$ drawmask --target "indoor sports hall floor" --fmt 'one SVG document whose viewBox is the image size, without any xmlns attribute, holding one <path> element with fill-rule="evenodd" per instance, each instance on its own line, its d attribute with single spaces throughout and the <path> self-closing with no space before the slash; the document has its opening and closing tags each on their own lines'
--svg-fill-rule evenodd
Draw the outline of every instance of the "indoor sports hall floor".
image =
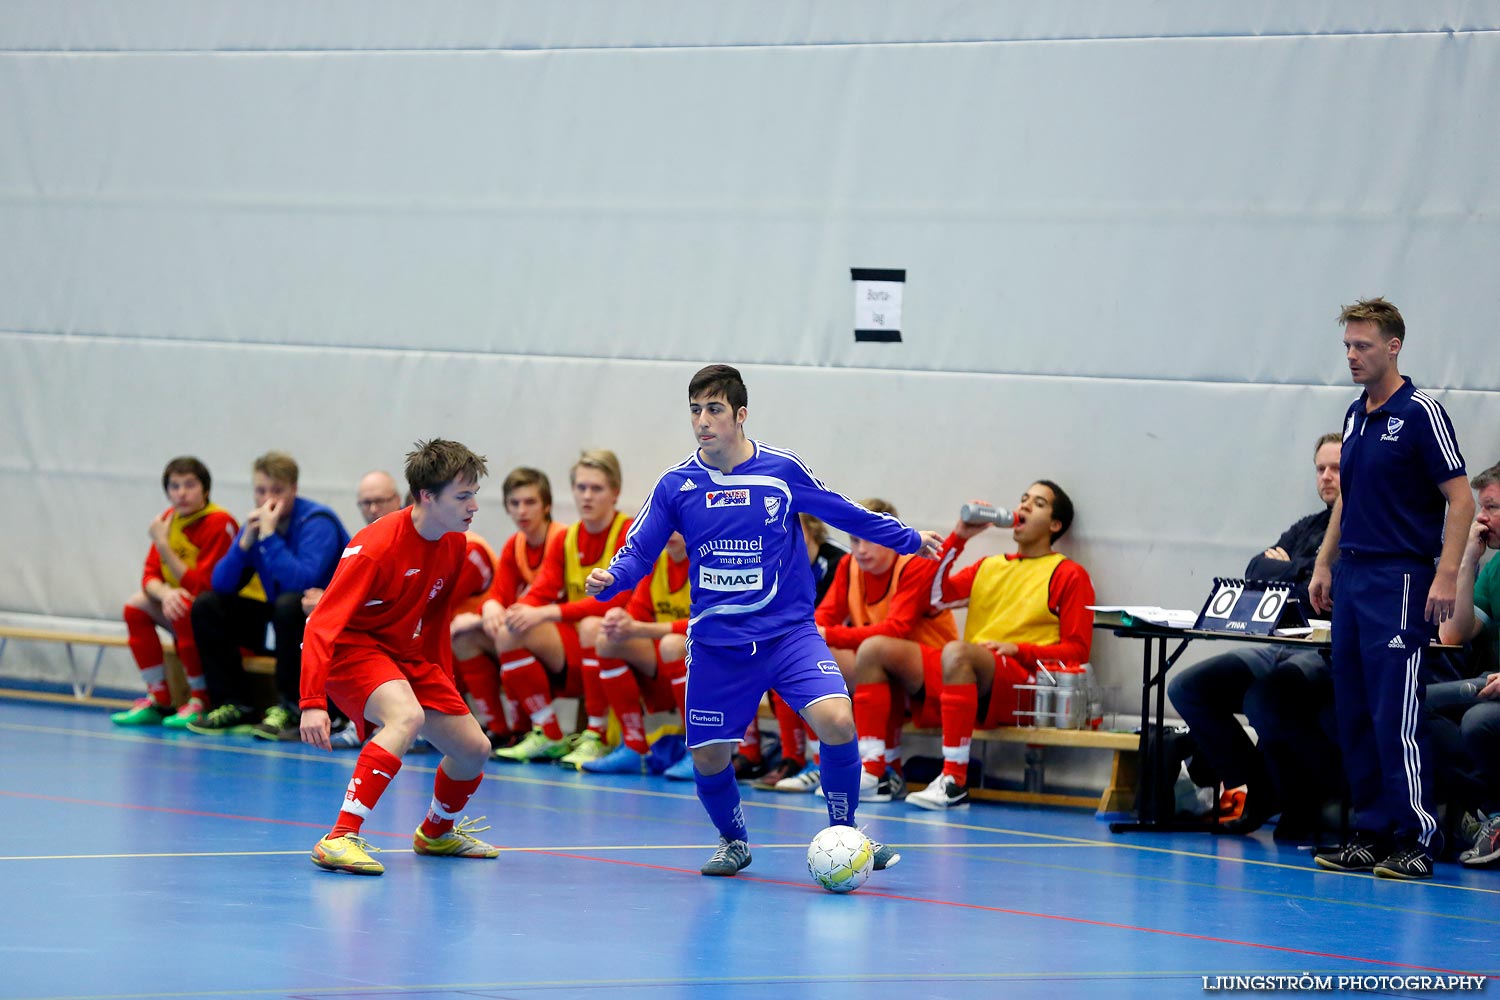
<svg viewBox="0 0 1500 1000">
<path fill-rule="evenodd" d="M 827 821 L 819 799 L 745 790 L 755 862 L 736 879 L 707 879 L 696 874 L 714 839 L 690 787 L 656 778 L 583 777 L 549 766 L 493 766 L 469 812 L 486 814 L 504 854 L 496 861 L 427 859 L 410 854 L 410 834 L 426 808 L 436 756 L 412 755 L 365 829 L 389 869 L 380 879 L 325 873 L 306 859 L 340 803 L 355 756 L 236 737 L 222 739 L 113 728 L 102 710 L 0 698 L 0 997 L 407 998 L 713 997 L 736 1000 L 839 996 L 921 998 L 1202 996 L 1202 976 L 1295 974 L 1403 977 L 1500 971 L 1500 873 L 1442 865 L 1434 883 L 1402 883 L 1315 871 L 1302 851 L 1276 846 L 1265 833 L 1244 841 L 1178 834 L 1113 835 L 1088 812 L 982 804 L 948 815 L 927 814 L 895 802 L 860 809 L 871 835 L 900 846 L 905 859 L 848 897 L 814 888 L 804 872 L 805 843 Z M 1436 994 L 1387 986 L 1365 991 L 1394 997 Z"/>
</svg>

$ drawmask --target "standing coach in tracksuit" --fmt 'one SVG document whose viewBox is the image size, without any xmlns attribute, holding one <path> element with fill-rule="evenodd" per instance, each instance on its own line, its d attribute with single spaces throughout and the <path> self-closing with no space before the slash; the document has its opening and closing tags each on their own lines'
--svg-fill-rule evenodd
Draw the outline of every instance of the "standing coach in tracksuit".
<svg viewBox="0 0 1500 1000">
<path fill-rule="evenodd" d="M 1313 606 L 1323 612 L 1336 605 L 1332 636 L 1332 666 L 1340 742 L 1352 797 L 1354 833 L 1342 847 L 1316 855 L 1318 866 L 1339 871 L 1372 871 L 1379 876 L 1404 879 L 1431 878 L 1435 833 L 1431 764 L 1420 720 L 1424 689 L 1421 660 L 1440 623 L 1453 615 L 1458 567 L 1475 507 L 1452 425 L 1441 405 L 1400 374 L 1397 363 L 1405 336 L 1403 319 L 1395 306 L 1377 297 L 1345 307 L 1340 316 L 1351 379 L 1365 391 L 1349 408 L 1343 428 L 1340 499 L 1336 502 L 1309 587 Z"/>
</svg>

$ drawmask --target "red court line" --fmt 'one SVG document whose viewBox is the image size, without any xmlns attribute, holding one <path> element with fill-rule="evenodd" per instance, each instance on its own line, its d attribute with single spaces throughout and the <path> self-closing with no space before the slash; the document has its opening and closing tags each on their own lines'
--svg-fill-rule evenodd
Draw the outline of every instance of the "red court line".
<svg viewBox="0 0 1500 1000">
<path fill-rule="evenodd" d="M 198 817 L 224 819 L 317 829 L 330 829 L 330 824 L 326 822 L 308 822 L 266 817 L 238 815 L 186 809 L 81 799 L 67 797 L 0 790 L 0 796 L 57 802 L 71 804 L 173 814 Z M 410 834 L 393 832 L 364 830 L 361 835 L 407 838 Z"/>
<path fill-rule="evenodd" d="M 1061 915 L 1018 910 L 957 901 L 911 896 L 885 892 L 860 890 L 861 894 L 901 901 L 945 906 L 1149 934 L 1291 954 L 1311 958 L 1330 959 L 1370 965 L 1454 975 L 1476 975 L 1474 971 L 1456 970 L 1268 944 L 1202 935 L 1160 928 L 1144 927 Z M 634 861 L 550 851 L 527 851 L 531 853 L 696 875 L 694 870 Z M 740 880 L 788 886 L 809 891 L 820 891 L 809 884 L 740 874 L 733 877 Z"/>
</svg>

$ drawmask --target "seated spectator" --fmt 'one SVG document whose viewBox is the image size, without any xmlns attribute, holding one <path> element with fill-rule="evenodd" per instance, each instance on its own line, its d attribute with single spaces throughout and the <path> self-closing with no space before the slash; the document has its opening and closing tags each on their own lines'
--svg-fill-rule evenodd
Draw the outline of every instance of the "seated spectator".
<svg viewBox="0 0 1500 1000">
<path fill-rule="evenodd" d="M 404 506 L 401 492 L 394 479 L 387 471 L 375 470 L 364 475 L 357 484 L 356 503 L 365 525 L 369 525 L 382 516 L 400 509 Z M 321 587 L 309 587 L 303 591 L 302 602 L 304 613 L 309 615 L 324 591 Z"/>
<path fill-rule="evenodd" d="M 649 741 L 644 726 L 642 681 L 652 708 L 661 712 L 673 707 L 685 717 L 686 639 L 690 608 L 690 571 L 685 541 L 681 534 L 673 531 L 650 576 L 639 581 L 626 607 L 612 607 L 604 614 L 596 643 L 606 695 L 622 729 L 622 743 L 607 755 L 584 763 L 581 769 L 597 773 L 644 773 L 648 768 Z"/>
<path fill-rule="evenodd" d="M 183 456 L 169 460 L 162 474 L 162 486 L 171 506 L 150 521 L 147 532 L 153 544 L 146 557 L 141 589 L 126 601 L 123 612 L 131 650 L 149 694 L 127 710 L 112 714 L 111 722 L 125 726 L 163 725 L 178 730 L 200 719 L 211 703 L 192 629 L 191 610 L 196 596 L 208 589 L 215 564 L 231 546 L 238 525 L 228 512 L 210 502 L 211 476 L 206 466 L 195 457 Z M 174 636 L 177 654 L 182 663 L 189 688 L 189 699 L 173 714 L 158 626 L 168 629 Z"/>
<path fill-rule="evenodd" d="M 551 520 L 552 498 L 549 479 L 542 471 L 520 466 L 507 474 L 502 487 L 505 507 L 517 529 L 501 547 L 493 583 L 474 613 L 458 613 L 450 625 L 457 675 L 485 714 L 496 720 L 506 719 L 510 706 L 515 704 L 519 723 L 530 722 L 530 731 L 517 740 L 497 739 L 491 728 L 492 744 L 501 760 L 523 743 L 527 754 L 545 744 L 567 753 L 555 716 L 544 671 L 539 690 L 526 695 L 510 689 L 517 681 L 506 676 L 537 665 L 537 659 L 505 625 L 506 610 L 528 591 L 542 564 L 549 543 L 567 530 Z M 556 743 L 545 736 L 549 724 L 559 734 Z"/>
<path fill-rule="evenodd" d="M 1500 671 L 1493 660 L 1494 642 L 1500 618 L 1500 559 L 1492 558 L 1479 568 L 1485 549 L 1500 549 L 1500 464 L 1477 475 L 1470 483 L 1478 493 L 1476 518 L 1469 533 L 1459 570 L 1457 598 L 1453 617 L 1439 625 L 1439 640 L 1447 645 L 1465 643 L 1487 637 L 1488 667 L 1476 680 L 1428 687 L 1428 707 L 1442 717 L 1445 694 L 1475 692 L 1458 702 L 1457 722 L 1438 723 L 1440 729 L 1457 729 L 1456 740 L 1434 732 L 1434 757 L 1447 757 L 1451 763 L 1440 762 L 1440 772 L 1450 766 L 1458 771 L 1457 787 L 1463 800 L 1449 800 L 1449 810 L 1478 809 L 1480 825 L 1458 858 L 1465 866 L 1489 865 L 1500 859 Z"/>
<path fill-rule="evenodd" d="M 907 795 L 906 803 L 932 811 L 967 807 L 970 798 L 967 786 L 971 740 L 976 723 L 985 728 L 1014 724 L 1017 702 L 1013 685 L 1033 682 L 1039 661 L 1059 661 L 1076 666 L 1088 661 L 1091 648 L 1093 588 L 1086 569 L 1051 547 L 1073 523 L 1073 504 L 1063 489 L 1050 480 L 1035 481 L 1019 499 L 1011 532 L 1017 551 L 1011 555 L 986 557 L 956 573 L 951 569 L 966 543 L 991 525 L 959 522 L 941 551 L 938 580 L 943 606 L 969 605 L 964 637 L 943 647 L 941 705 L 943 772 L 924 790 Z"/>
<path fill-rule="evenodd" d="M 1223 817 L 1215 830 L 1233 834 L 1249 834 L 1280 811 L 1276 839 L 1303 840 L 1315 834 L 1324 799 L 1338 794 L 1341 783 L 1330 666 L 1323 651 L 1288 645 L 1246 643 L 1174 673 L 1168 686 L 1169 699 L 1193 734 L 1197 751 L 1220 778 L 1226 790 Z M 1341 434 L 1329 432 L 1317 440 L 1314 457 L 1315 483 L 1324 508 L 1297 521 L 1269 548 L 1251 559 L 1244 572 L 1248 579 L 1292 582 L 1291 596 L 1310 610 L 1307 587 L 1339 490 Z M 1253 744 L 1235 714 L 1244 713 L 1258 736 Z"/>
<path fill-rule="evenodd" d="M 538 661 L 510 671 L 505 679 L 522 705 L 551 700 L 552 686 L 564 697 L 582 696 L 587 729 L 565 742 L 554 717 L 550 727 L 543 726 L 545 744 L 529 739 L 513 748 L 496 752 L 501 760 L 556 759 L 562 766 L 575 768 L 608 752 L 605 740 L 609 704 L 600 675 L 602 669 L 595 646 L 604 612 L 629 601 L 628 591 L 605 603 L 585 595 L 584 582 L 592 569 L 606 567 L 624 542 L 632 519 L 616 509 L 622 482 L 618 458 L 610 450 L 586 450 L 570 471 L 570 481 L 580 520 L 550 542 L 535 580 L 523 596 L 505 610 L 505 626 Z"/>
<path fill-rule="evenodd" d="M 307 615 L 301 604 L 304 590 L 326 586 L 350 537 L 333 510 L 297 494 L 299 468 L 291 456 L 273 450 L 254 460 L 251 486 L 256 507 L 247 514 L 233 545 L 213 570 L 212 590 L 201 595 L 192 608 L 193 623 L 214 708 L 188 728 L 195 733 L 216 734 L 253 731 L 260 738 L 298 740 L 302 635 Z M 278 704 L 268 709 L 259 725 L 255 725 L 241 649 L 275 656 Z M 247 597 L 244 587 L 258 582 L 261 593 Z"/>
<path fill-rule="evenodd" d="M 933 608 L 933 581 L 940 565 L 936 561 L 899 555 L 893 549 L 851 536 L 851 553 L 837 564 L 834 580 L 816 610 L 815 621 L 851 691 L 862 759 L 867 765 L 874 762 L 877 744 L 880 769 L 877 774 L 862 771 L 860 801 L 884 802 L 900 796 L 904 786 L 898 773 L 885 767 L 885 747 L 896 742 L 905 713 L 904 699 L 897 706 L 891 697 L 887 678 L 882 675 L 869 691 L 860 692 L 855 685 L 856 657 L 866 644 L 884 639 L 901 643 L 913 638 L 934 648 L 934 663 L 940 670 L 940 649 L 958 636 L 951 610 Z M 810 791 L 818 787 L 818 767 L 809 767 L 776 786 L 782 791 Z M 895 507 L 880 498 L 862 500 L 862 505 L 871 511 L 898 516 Z"/>
</svg>

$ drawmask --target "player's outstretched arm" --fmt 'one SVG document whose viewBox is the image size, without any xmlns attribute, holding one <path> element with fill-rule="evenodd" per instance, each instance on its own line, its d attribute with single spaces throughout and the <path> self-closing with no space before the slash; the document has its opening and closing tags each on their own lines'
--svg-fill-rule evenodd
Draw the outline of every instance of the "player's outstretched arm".
<svg viewBox="0 0 1500 1000">
<path fill-rule="evenodd" d="M 300 737 L 303 742 L 320 749 L 331 751 L 330 734 L 330 717 L 326 710 L 310 708 L 302 711 L 300 722 Z"/>
<path fill-rule="evenodd" d="M 607 569 L 595 568 L 591 572 L 585 582 L 585 593 L 591 597 L 595 597 L 600 593 L 614 584 L 616 578 Z"/>
</svg>

